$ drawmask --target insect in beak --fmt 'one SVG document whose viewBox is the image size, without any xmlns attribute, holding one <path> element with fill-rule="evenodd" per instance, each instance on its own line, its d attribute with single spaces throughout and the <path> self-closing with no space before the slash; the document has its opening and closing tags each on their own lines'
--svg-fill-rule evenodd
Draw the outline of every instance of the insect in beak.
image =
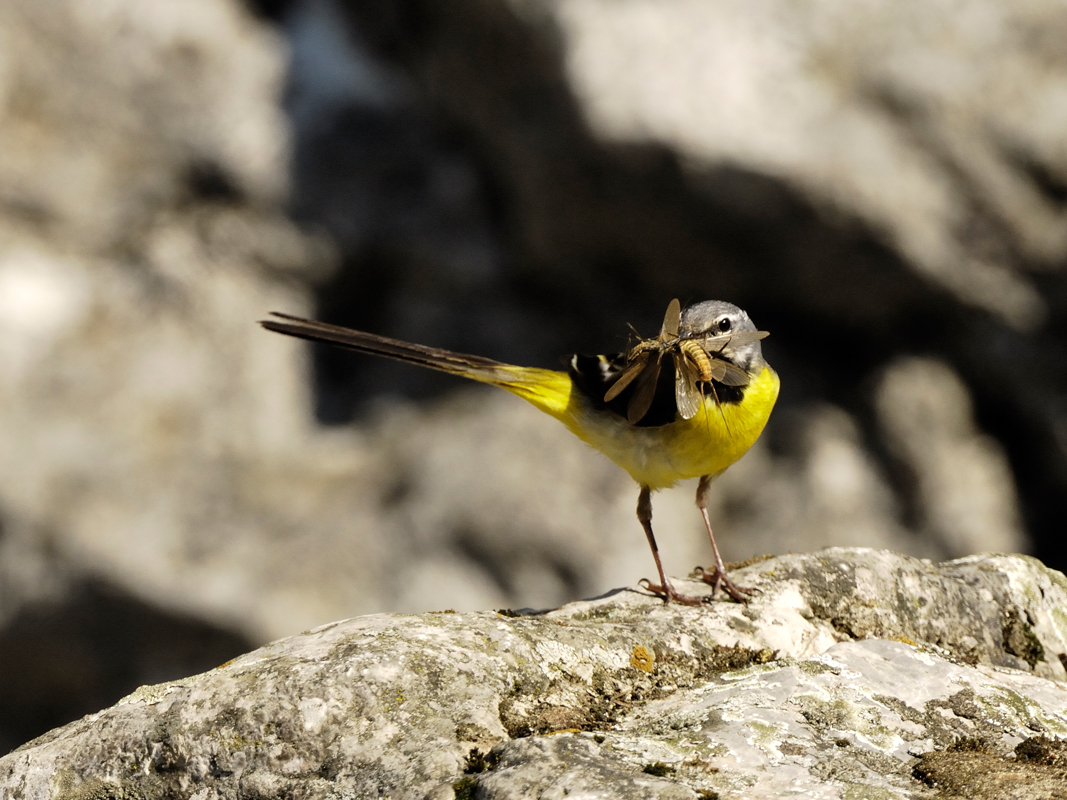
<svg viewBox="0 0 1067 800">
<path fill-rule="evenodd" d="M 678 413 L 684 419 L 690 419 L 698 413 L 704 402 L 704 386 L 709 386 L 717 403 L 718 396 L 714 389 L 713 380 L 728 386 L 746 386 L 750 380 L 748 373 L 729 360 L 733 349 L 766 337 L 767 331 L 746 331 L 710 336 L 681 337 L 680 332 L 681 308 L 679 299 L 673 299 L 668 306 L 659 336 L 640 340 L 628 351 L 625 367 L 617 380 L 604 395 L 604 402 L 610 402 L 634 382 L 635 389 L 627 407 L 627 422 L 637 424 L 647 414 L 655 395 L 663 358 L 672 356 L 675 369 L 675 397 Z"/>
</svg>

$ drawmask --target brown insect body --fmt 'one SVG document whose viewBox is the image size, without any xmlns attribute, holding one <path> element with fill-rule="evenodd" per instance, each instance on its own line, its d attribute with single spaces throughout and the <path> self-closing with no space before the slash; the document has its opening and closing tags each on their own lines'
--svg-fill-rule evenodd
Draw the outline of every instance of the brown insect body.
<svg viewBox="0 0 1067 800">
<path fill-rule="evenodd" d="M 680 341 L 679 346 L 680 353 L 699 371 L 699 380 L 706 383 L 712 381 L 712 364 L 711 359 L 698 340 L 692 339 L 685 339 Z"/>
<path fill-rule="evenodd" d="M 748 374 L 727 359 L 727 349 L 764 338 L 767 333 L 747 331 L 710 336 L 704 335 L 681 337 L 680 330 L 681 309 L 679 300 L 675 299 L 669 304 L 660 333 L 656 338 L 641 339 L 628 351 L 626 368 L 604 396 L 605 402 L 610 402 L 628 386 L 636 381 L 635 390 L 627 408 L 627 419 L 630 424 L 637 424 L 648 411 L 654 398 L 663 357 L 673 355 L 676 376 L 675 391 L 678 412 L 683 419 L 690 419 L 698 413 L 705 396 L 701 384 L 707 385 L 718 402 L 712 380 L 731 386 L 746 386 L 750 380 Z"/>
</svg>

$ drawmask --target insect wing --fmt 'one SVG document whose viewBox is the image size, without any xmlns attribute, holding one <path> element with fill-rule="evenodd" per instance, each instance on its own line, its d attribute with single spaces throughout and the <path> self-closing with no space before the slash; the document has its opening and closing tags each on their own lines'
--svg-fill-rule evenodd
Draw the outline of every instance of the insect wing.
<svg viewBox="0 0 1067 800">
<path fill-rule="evenodd" d="M 679 334 L 680 316 L 680 301 L 676 298 L 669 303 L 664 319 L 660 336 L 662 340 L 665 337 L 677 338 Z"/>
<path fill-rule="evenodd" d="M 733 364 L 718 358 L 711 357 L 711 370 L 713 379 L 728 386 L 746 386 L 750 381 L 750 377 L 747 372 Z"/>
<path fill-rule="evenodd" d="M 703 395 L 697 385 L 698 372 L 687 360 L 683 353 L 676 353 L 675 358 L 675 391 L 677 408 L 678 412 L 683 419 L 691 419 L 698 413 L 703 401 Z"/>
<path fill-rule="evenodd" d="M 628 365 L 613 385 L 609 388 L 604 397 L 604 402 L 610 402 L 616 397 L 628 386 L 634 381 L 648 363 L 648 352 L 643 352 L 633 362 Z"/>
<path fill-rule="evenodd" d="M 762 331 L 741 331 L 741 332 L 725 334 L 717 336 L 704 338 L 704 349 L 711 353 L 720 352 L 728 347 L 736 348 L 766 338 L 770 332 Z"/>
<path fill-rule="evenodd" d="M 658 356 L 649 363 L 640 374 L 634 394 L 630 401 L 627 411 L 627 421 L 631 424 L 636 424 L 646 415 L 652 403 L 657 385 L 660 371 L 660 361 Z"/>
</svg>

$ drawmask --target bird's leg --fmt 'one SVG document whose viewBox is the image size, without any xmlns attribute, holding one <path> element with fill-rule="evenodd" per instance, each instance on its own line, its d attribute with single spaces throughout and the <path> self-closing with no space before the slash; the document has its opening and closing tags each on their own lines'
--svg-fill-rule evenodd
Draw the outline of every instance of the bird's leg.
<svg viewBox="0 0 1067 800">
<path fill-rule="evenodd" d="M 651 489 L 647 486 L 641 486 L 637 507 L 637 516 L 644 530 L 654 558 L 660 581 L 659 585 L 653 584 L 647 579 L 642 579 L 640 584 L 650 591 L 661 596 L 668 603 L 672 600 L 687 605 L 699 605 L 704 602 L 704 598 L 687 596 L 676 592 L 667 579 L 664 571 L 651 525 L 652 514 L 651 497 Z"/>
<path fill-rule="evenodd" d="M 700 578 L 713 587 L 713 597 L 721 588 L 734 599 L 742 603 L 747 602 L 748 597 L 757 592 L 754 588 L 741 586 L 730 580 L 719 552 L 711 525 L 707 509 L 708 497 L 712 476 L 706 475 L 700 478 L 696 495 L 696 503 L 701 512 L 707 531 L 715 559 L 715 570 L 712 574 L 700 567 L 696 568 Z"/>
</svg>

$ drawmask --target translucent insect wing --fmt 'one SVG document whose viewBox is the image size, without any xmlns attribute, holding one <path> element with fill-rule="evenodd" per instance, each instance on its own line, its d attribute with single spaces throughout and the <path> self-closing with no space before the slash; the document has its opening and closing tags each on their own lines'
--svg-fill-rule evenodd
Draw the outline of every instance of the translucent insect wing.
<svg viewBox="0 0 1067 800">
<path fill-rule="evenodd" d="M 728 347 L 736 348 L 765 338 L 770 334 L 765 331 L 742 331 L 739 332 L 706 337 L 703 341 L 704 350 L 712 353 L 719 352 Z"/>
<path fill-rule="evenodd" d="M 681 309 L 679 300 L 675 297 L 669 304 L 665 315 L 661 332 L 661 337 L 667 336 L 676 338 L 679 334 L 680 318 Z"/>
<path fill-rule="evenodd" d="M 633 362 L 628 365 L 613 385 L 609 388 L 604 397 L 604 402 L 609 402 L 619 395 L 641 372 L 648 362 L 649 354 L 646 352 L 640 354 Z"/>
<path fill-rule="evenodd" d="M 703 395 L 697 384 L 697 370 L 689 364 L 682 353 L 677 353 L 675 357 L 675 393 L 678 412 L 683 419 L 691 419 L 698 413 L 703 401 Z"/>
<path fill-rule="evenodd" d="M 718 358 L 711 357 L 711 369 L 713 379 L 728 386 L 746 386 L 750 381 L 750 376 L 745 371 L 731 363 Z"/>
<path fill-rule="evenodd" d="M 653 401 L 660 371 L 660 361 L 658 357 L 649 363 L 640 374 L 633 397 L 632 397 L 627 410 L 627 421 L 631 424 L 636 424 L 646 415 Z"/>
</svg>

